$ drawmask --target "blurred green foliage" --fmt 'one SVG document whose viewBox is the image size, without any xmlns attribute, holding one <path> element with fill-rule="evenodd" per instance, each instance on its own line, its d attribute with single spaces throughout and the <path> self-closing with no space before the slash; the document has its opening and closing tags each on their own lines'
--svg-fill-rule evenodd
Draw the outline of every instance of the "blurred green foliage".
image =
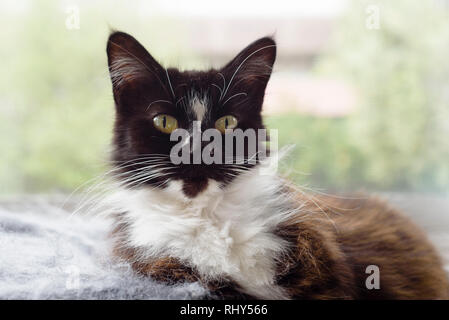
<svg viewBox="0 0 449 320">
<path fill-rule="evenodd" d="M 360 185 L 377 189 L 449 191 L 449 69 L 449 8 L 440 1 L 416 1 L 400 0 L 390 1 L 381 1 L 352 1 L 348 13 L 342 17 L 332 46 L 319 63 L 317 69 L 319 73 L 338 75 L 353 83 L 358 89 L 360 97 L 356 114 L 348 119 L 346 137 L 357 151 L 352 160 L 360 161 L 355 172 L 347 174 L 361 174 L 358 180 Z M 371 5 L 376 5 L 379 10 L 379 29 L 370 29 L 366 27 L 367 9 Z M 332 185 L 338 186 L 340 182 L 334 181 Z"/>
<path fill-rule="evenodd" d="M 280 163 L 280 168 L 283 173 L 289 176 L 302 185 L 316 189 L 324 188 L 328 189 L 349 190 L 358 189 L 366 183 L 365 173 L 366 163 L 361 150 L 355 146 L 349 133 L 350 119 L 330 119 L 294 114 L 271 116 L 266 119 L 266 126 L 278 129 L 279 141 L 279 147 L 294 145 L 294 147 Z"/>
<path fill-rule="evenodd" d="M 339 22 L 332 45 L 318 61 L 313 73 L 340 77 L 355 85 L 359 93 L 357 110 L 353 115 L 339 119 L 328 119 L 295 114 L 273 116 L 267 119 L 269 128 L 279 128 L 280 145 L 295 143 L 297 147 L 282 165 L 299 183 L 331 189 L 423 190 L 444 192 L 449 190 L 449 75 L 449 21 L 447 8 L 443 10 L 431 1 L 384 1 L 374 1 L 380 8 L 380 30 L 366 29 L 366 6 L 374 2 L 354 1 Z M 199 66 L 198 60 L 189 50 L 189 43 L 183 43 L 183 27 L 168 17 L 155 18 L 142 15 L 125 3 L 117 3 L 113 6 L 106 1 L 84 2 L 80 9 L 80 30 L 68 30 L 65 26 L 66 13 L 64 5 L 51 1 L 30 2 L 32 7 L 21 13 L 0 12 L 4 32 L 0 33 L 0 69 L 2 73 L 0 80 L 0 193 L 69 191 L 104 171 L 113 120 L 113 102 L 106 62 L 105 47 L 110 25 L 133 34 L 158 58 L 170 64 L 177 60 L 189 62 L 184 67 Z"/>
</svg>

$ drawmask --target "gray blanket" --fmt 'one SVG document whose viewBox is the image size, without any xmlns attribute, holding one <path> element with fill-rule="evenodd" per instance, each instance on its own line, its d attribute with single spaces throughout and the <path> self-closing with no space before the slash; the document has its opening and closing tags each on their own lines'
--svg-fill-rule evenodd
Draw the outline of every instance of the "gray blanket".
<svg viewBox="0 0 449 320">
<path fill-rule="evenodd" d="M 80 215 L 71 216 L 68 212 L 62 209 L 59 201 L 54 203 L 46 198 L 36 198 L 31 200 L 9 201 L 0 203 L 0 299 L 199 299 L 207 293 L 199 284 L 191 284 L 168 286 L 154 282 L 150 279 L 137 277 L 127 264 L 121 264 L 110 260 L 107 236 L 109 225 L 107 220 L 99 218 L 90 218 Z"/>
</svg>

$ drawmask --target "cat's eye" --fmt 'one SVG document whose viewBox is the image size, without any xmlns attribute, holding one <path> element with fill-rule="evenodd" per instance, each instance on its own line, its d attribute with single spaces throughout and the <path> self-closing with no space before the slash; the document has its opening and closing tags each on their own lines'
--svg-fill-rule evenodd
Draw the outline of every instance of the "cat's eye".
<svg viewBox="0 0 449 320">
<path fill-rule="evenodd" d="M 216 119 L 215 125 L 216 129 L 223 133 L 225 133 L 225 130 L 228 129 L 232 129 L 236 128 L 238 122 L 236 118 L 235 117 L 231 115 L 227 115 L 222 117 L 217 120 Z"/>
<path fill-rule="evenodd" d="M 165 114 L 161 114 L 156 116 L 153 118 L 153 123 L 155 128 L 164 133 L 169 134 L 173 132 L 174 130 L 178 128 L 178 123 L 177 119 L 169 115 Z"/>
</svg>

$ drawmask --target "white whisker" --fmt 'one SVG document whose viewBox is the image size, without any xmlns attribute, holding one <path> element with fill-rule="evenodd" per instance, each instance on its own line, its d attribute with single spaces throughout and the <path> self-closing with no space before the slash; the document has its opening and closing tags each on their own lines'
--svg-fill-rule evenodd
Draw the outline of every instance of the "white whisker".
<svg viewBox="0 0 449 320">
<path fill-rule="evenodd" d="M 166 71 L 165 69 L 167 78 L 171 91 L 173 98 L 175 97 L 174 91 L 172 86 L 168 72 L 167 68 Z"/>
<path fill-rule="evenodd" d="M 235 97 L 242 95 L 247 96 L 247 93 L 241 92 L 242 93 L 238 93 L 233 95 L 226 100 L 222 105 L 223 106 L 230 100 Z"/>
<path fill-rule="evenodd" d="M 148 111 L 148 110 L 151 106 L 152 105 L 156 103 L 159 103 L 160 102 L 172 104 L 172 102 L 167 100 L 157 100 L 152 102 L 147 106 L 146 111 Z"/>
<path fill-rule="evenodd" d="M 217 88 L 220 92 L 220 98 L 221 98 L 223 91 L 219 86 L 214 83 L 212 84 L 211 85 Z"/>
<path fill-rule="evenodd" d="M 217 74 L 222 77 L 223 81 L 223 89 L 221 90 L 222 92 L 220 96 L 220 100 L 219 98 L 220 102 L 224 97 L 224 93 L 226 86 L 226 80 L 224 75 L 220 72 Z"/>
</svg>

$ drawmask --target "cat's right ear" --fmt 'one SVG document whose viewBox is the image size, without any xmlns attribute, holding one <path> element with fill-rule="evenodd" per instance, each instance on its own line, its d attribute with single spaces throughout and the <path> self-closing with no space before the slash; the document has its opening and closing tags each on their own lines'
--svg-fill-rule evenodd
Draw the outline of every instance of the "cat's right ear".
<svg viewBox="0 0 449 320">
<path fill-rule="evenodd" d="M 143 98 L 142 95 L 147 94 L 154 90 L 160 92 L 162 87 L 161 79 L 165 70 L 148 52 L 134 37 L 122 32 L 114 32 L 109 37 L 107 44 L 108 65 L 113 88 L 114 97 L 117 107 L 124 109 L 128 109 L 140 102 L 138 100 Z"/>
</svg>

